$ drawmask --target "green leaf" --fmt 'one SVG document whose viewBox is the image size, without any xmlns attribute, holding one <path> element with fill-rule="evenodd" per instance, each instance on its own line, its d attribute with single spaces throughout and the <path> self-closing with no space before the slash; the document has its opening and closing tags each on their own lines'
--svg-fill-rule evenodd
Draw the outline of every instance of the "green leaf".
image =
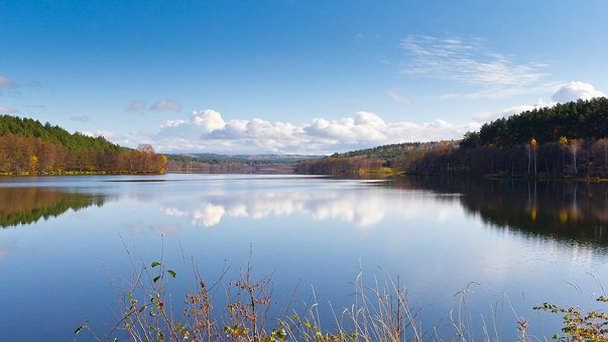
<svg viewBox="0 0 608 342">
<path fill-rule="evenodd" d="M 161 265 L 161 263 L 156 261 L 154 262 L 152 262 L 151 265 L 152 268 L 156 267 Z"/>
<path fill-rule="evenodd" d="M 155 283 L 159 280 L 161 276 L 159 275 L 155 277 L 154 276 L 153 282 Z"/>
<path fill-rule="evenodd" d="M 168 270 L 167 273 L 169 273 L 174 279 L 176 276 L 176 272 L 173 270 Z"/>
</svg>

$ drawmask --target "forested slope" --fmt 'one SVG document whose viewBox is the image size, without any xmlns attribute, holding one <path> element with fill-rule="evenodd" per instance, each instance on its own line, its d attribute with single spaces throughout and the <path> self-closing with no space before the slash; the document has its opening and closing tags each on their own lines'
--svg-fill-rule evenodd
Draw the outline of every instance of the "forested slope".
<svg viewBox="0 0 608 342">
<path fill-rule="evenodd" d="M 608 178 L 608 98 L 601 97 L 589 100 L 581 100 L 523 112 L 519 114 L 493 121 L 482 126 L 479 132 L 467 133 L 456 150 L 449 154 L 439 155 L 428 155 L 423 162 L 429 163 L 428 168 L 421 164 L 417 166 L 430 172 L 462 172 L 484 174 L 562 178 L 566 177 L 585 178 Z"/>
<path fill-rule="evenodd" d="M 457 144 L 455 141 L 442 141 L 422 143 L 418 142 L 386 145 L 365 149 L 343 153 L 336 153 L 321 159 L 300 162 L 296 168 L 296 172 L 306 174 L 324 174 L 329 175 L 352 174 L 380 174 L 391 175 L 406 171 L 402 165 L 405 160 L 412 160 L 432 150 L 443 150 Z"/>
<path fill-rule="evenodd" d="M 165 173 L 166 157 L 155 153 L 149 147 L 141 150 L 134 150 L 123 148 L 106 140 L 102 137 L 91 137 L 77 132 L 73 134 L 58 126 L 53 126 L 49 123 L 43 124 L 36 120 L 6 115 L 0 115 L 0 174 L 15 175 L 33 175 L 83 173 Z"/>
</svg>

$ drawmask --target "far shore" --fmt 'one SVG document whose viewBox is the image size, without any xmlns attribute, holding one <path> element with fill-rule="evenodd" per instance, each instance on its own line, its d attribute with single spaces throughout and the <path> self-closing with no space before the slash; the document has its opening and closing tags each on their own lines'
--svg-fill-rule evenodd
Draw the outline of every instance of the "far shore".
<svg viewBox="0 0 608 342">
<path fill-rule="evenodd" d="M 4 172 L 0 172 L 0 177 L 7 178 L 27 178 L 69 176 L 115 176 L 119 175 L 146 176 L 158 176 L 170 174 L 200 174 L 219 175 L 223 174 L 236 175 L 302 175 L 321 176 L 341 178 L 374 179 L 396 179 L 404 177 L 417 177 L 458 178 L 464 179 L 471 178 L 494 180 L 512 180 L 527 181 L 550 182 L 570 182 L 601 183 L 608 182 L 608 178 L 594 177 L 576 177 L 572 176 L 562 177 L 547 177 L 542 175 L 534 176 L 507 175 L 501 174 L 479 174 L 445 173 L 441 174 L 435 173 L 410 173 L 399 171 L 389 167 L 385 167 L 378 169 L 363 169 L 350 172 L 344 172 L 328 174 L 305 173 L 289 172 L 222 172 L 170 171 L 163 173 L 150 173 L 119 171 L 69 171 L 58 173 L 32 174 L 28 172 L 16 173 Z"/>
</svg>

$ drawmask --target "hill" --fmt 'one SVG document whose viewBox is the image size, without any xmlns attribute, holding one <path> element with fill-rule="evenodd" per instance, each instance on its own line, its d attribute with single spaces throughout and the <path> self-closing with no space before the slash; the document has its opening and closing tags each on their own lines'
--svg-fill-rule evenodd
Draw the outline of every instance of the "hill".
<svg viewBox="0 0 608 342">
<path fill-rule="evenodd" d="M 602 97 L 586 101 L 581 100 L 523 112 L 506 118 L 502 118 L 483 125 L 479 132 L 467 133 L 460 146 L 467 148 L 483 146 L 492 146 L 507 147 L 517 145 L 528 144 L 533 137 L 540 144 L 557 142 L 563 137 L 570 139 L 600 139 L 608 136 L 608 98 Z"/>
<path fill-rule="evenodd" d="M 399 167 L 398 162 L 406 158 L 419 155 L 424 152 L 440 148 L 444 146 L 453 146 L 457 142 L 449 141 L 441 141 L 437 142 L 419 142 L 407 143 L 384 145 L 376 147 L 342 153 L 336 153 L 322 159 L 303 161 L 298 164 L 295 172 L 307 174 L 325 174 L 329 175 L 348 174 L 352 174 L 367 175 L 371 174 L 392 175 L 403 172 Z"/>
<path fill-rule="evenodd" d="M 49 123 L 43 124 L 36 120 L 28 118 L 23 118 L 7 115 L 0 115 L 0 136 L 13 135 L 18 135 L 29 138 L 38 138 L 44 141 L 59 145 L 73 151 L 88 149 L 103 150 L 111 150 L 120 151 L 121 147 L 108 141 L 103 137 L 91 137 L 77 132 L 72 134 L 58 126 L 54 126 Z"/>
<path fill-rule="evenodd" d="M 0 174 L 9 175 L 40 175 L 63 174 L 108 173 L 165 173 L 166 157 L 155 153 L 147 147 L 141 151 L 124 148 L 108 141 L 102 137 L 91 137 L 77 132 L 73 134 L 58 126 L 54 126 L 49 123 L 43 124 L 36 120 L 6 115 L 0 115 Z"/>
<path fill-rule="evenodd" d="M 249 155 L 227 155 L 208 153 L 199 153 L 197 154 L 174 154 L 168 155 L 168 171 L 175 172 L 227 173 L 293 173 L 297 164 L 302 161 L 319 159 L 323 156 L 305 155 L 277 155 L 271 154 Z"/>
<path fill-rule="evenodd" d="M 379 158 L 385 160 L 389 160 L 406 154 L 410 151 L 418 148 L 425 143 L 414 142 L 416 143 L 405 143 L 384 145 L 371 148 L 358 150 L 342 153 L 334 153 L 329 157 L 336 158 L 340 158 L 359 157 L 364 156 L 370 158 Z"/>
</svg>

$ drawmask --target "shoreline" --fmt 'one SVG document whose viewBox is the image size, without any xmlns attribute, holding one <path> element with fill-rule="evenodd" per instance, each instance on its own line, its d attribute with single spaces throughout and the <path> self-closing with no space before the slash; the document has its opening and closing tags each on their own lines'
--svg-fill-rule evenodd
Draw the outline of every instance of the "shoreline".
<svg viewBox="0 0 608 342">
<path fill-rule="evenodd" d="M 73 176 L 113 176 L 117 175 L 148 176 L 157 176 L 171 174 L 186 174 L 217 175 L 221 174 L 252 175 L 291 175 L 318 176 L 342 178 L 381 179 L 395 179 L 411 177 L 456 178 L 463 179 L 482 179 L 500 181 L 512 180 L 525 181 L 548 182 L 567 182 L 590 183 L 603 183 L 608 182 L 608 178 L 592 177 L 565 177 L 561 178 L 543 177 L 512 176 L 508 176 L 497 174 L 473 174 L 451 173 L 437 174 L 439 173 L 410 173 L 402 171 L 398 171 L 392 168 L 385 167 L 381 169 L 365 169 L 346 172 L 328 173 L 324 174 L 320 173 L 280 172 L 199 172 L 169 171 L 162 173 L 151 172 L 93 171 L 75 171 L 56 173 L 37 174 L 0 172 L 0 178 L 25 178 Z"/>
<path fill-rule="evenodd" d="M 24 178 L 48 177 L 59 176 L 95 176 L 108 175 L 106 176 L 115 175 L 151 175 L 149 176 L 158 175 L 164 175 L 168 172 L 163 173 L 131 172 L 122 172 L 92 171 L 71 171 L 69 172 L 54 173 L 36 174 L 31 174 L 28 172 L 20 173 L 0 172 L 0 177 L 11 178 L 15 177 Z"/>
<path fill-rule="evenodd" d="M 374 179 L 381 178 L 385 179 L 406 177 L 424 177 L 473 179 L 471 178 L 493 180 L 522 180 L 542 182 L 570 182 L 593 183 L 601 183 L 608 182 L 608 178 L 594 177 L 574 177 L 570 176 L 557 178 L 540 176 L 535 177 L 521 176 L 515 176 L 496 174 L 480 174 L 448 173 L 410 173 L 389 168 L 384 168 L 377 170 L 355 170 L 347 172 L 330 173 L 326 174 L 318 173 L 295 173 L 303 175 L 314 175 L 334 177 L 359 177 L 363 179 L 369 178 Z"/>
</svg>

